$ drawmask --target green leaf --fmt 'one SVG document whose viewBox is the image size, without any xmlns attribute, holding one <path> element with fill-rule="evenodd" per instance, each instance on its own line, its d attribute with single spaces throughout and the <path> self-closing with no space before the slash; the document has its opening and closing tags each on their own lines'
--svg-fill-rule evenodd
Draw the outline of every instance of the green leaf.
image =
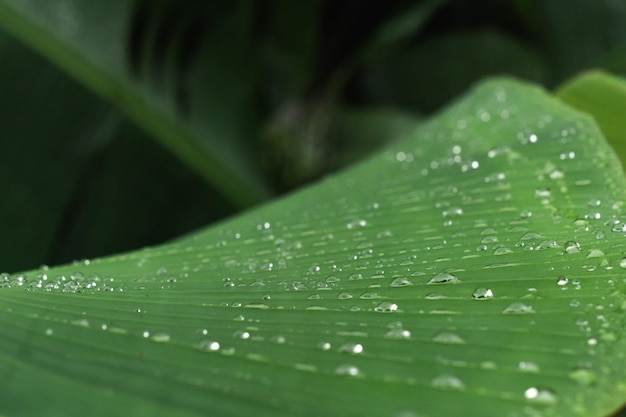
<svg viewBox="0 0 626 417">
<path fill-rule="evenodd" d="M 626 119 L 624 115 L 626 108 L 626 80 L 601 71 L 596 70 L 583 73 L 565 83 L 557 89 L 556 95 L 570 105 L 592 115 L 609 142 L 622 158 L 623 165 L 626 157 L 626 142 L 625 138 L 626 126 Z"/>
<path fill-rule="evenodd" d="M 232 201 L 241 206 L 253 204 L 267 197 L 268 193 L 250 142 L 255 136 L 256 121 L 253 113 L 255 97 L 253 68 L 248 59 L 254 50 L 250 41 L 253 22 L 254 3 L 246 1 L 228 5 L 194 3 L 189 7 L 181 6 L 174 2 L 126 1 L 114 2 L 52 0 L 42 3 L 2 0 L 0 4 L 0 26 L 37 51 L 98 94 L 110 101 L 180 158 L 204 179 L 218 188 Z"/>
<path fill-rule="evenodd" d="M 165 241 L 223 217 L 236 209 L 172 155 L 124 119 L 122 115 L 28 49 L 4 34 L 0 34 L 0 92 L 0 124 L 3 128 L 0 143 L 0 188 L 7 203 L 0 206 L 0 265 L 3 270 L 22 270 L 36 265 L 60 263 L 83 257 L 101 256 Z"/>
<path fill-rule="evenodd" d="M 572 109 L 533 86 L 505 78 L 488 81 L 404 140 L 358 166 L 280 200 L 164 246 L 81 263 L 3 277 L 0 293 L 0 374 L 2 398 L 0 412 L 12 415 L 108 415 L 407 416 L 440 416 L 476 414 L 483 416 L 566 415 L 605 416 L 623 404 L 626 393 L 624 323 L 626 284 L 623 280 L 626 183 L 617 159 L 589 116 Z"/>
</svg>

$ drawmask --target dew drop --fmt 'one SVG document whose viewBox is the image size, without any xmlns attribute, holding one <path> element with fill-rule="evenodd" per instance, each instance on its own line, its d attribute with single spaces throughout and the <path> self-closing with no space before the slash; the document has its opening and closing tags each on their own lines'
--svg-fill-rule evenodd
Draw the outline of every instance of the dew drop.
<svg viewBox="0 0 626 417">
<path fill-rule="evenodd" d="M 355 377 L 361 375 L 360 371 L 356 366 L 348 364 L 343 364 L 338 366 L 335 370 L 336 375 L 345 376 Z"/>
<path fill-rule="evenodd" d="M 626 257 L 622 258 L 619 262 L 619 264 L 620 268 L 625 269 L 626 269 Z"/>
<path fill-rule="evenodd" d="M 605 255 L 603 251 L 599 249 L 594 248 L 590 250 L 586 258 L 597 258 L 604 257 Z"/>
<path fill-rule="evenodd" d="M 163 343 L 165 342 L 169 342 L 170 340 L 170 335 L 166 333 L 160 332 L 154 334 L 151 339 L 155 342 Z"/>
<path fill-rule="evenodd" d="M 247 308 L 256 309 L 260 309 L 265 310 L 270 308 L 267 304 L 255 302 L 251 303 L 248 303 L 243 307 Z"/>
<path fill-rule="evenodd" d="M 391 282 L 390 286 L 393 287 L 403 287 L 411 285 L 413 285 L 413 283 L 405 277 L 395 277 Z"/>
<path fill-rule="evenodd" d="M 535 311 L 532 307 L 526 304 L 519 302 L 514 302 L 504 309 L 503 312 L 505 314 L 519 314 L 534 313 Z"/>
<path fill-rule="evenodd" d="M 519 362 L 518 366 L 520 371 L 522 372 L 531 373 L 538 373 L 540 370 L 539 366 L 535 363 L 530 361 L 521 361 L 523 362 Z"/>
<path fill-rule="evenodd" d="M 429 284 L 454 283 L 457 283 L 461 281 L 454 275 L 450 273 L 446 272 L 440 272 L 436 274 L 426 283 Z"/>
<path fill-rule="evenodd" d="M 364 292 L 366 293 L 362 293 L 360 296 L 361 299 L 374 299 L 379 298 L 379 295 L 377 293 L 373 292 Z"/>
<path fill-rule="evenodd" d="M 327 351 L 331 349 L 331 343 L 324 341 L 323 342 L 319 342 L 317 345 L 318 348 L 322 350 Z"/>
<path fill-rule="evenodd" d="M 47 328 L 45 331 L 45 335 L 48 336 L 54 335 L 53 334 L 53 330 L 51 328 Z"/>
<path fill-rule="evenodd" d="M 388 339 L 410 339 L 411 335 L 410 331 L 405 329 L 399 328 L 391 328 L 385 333 L 384 337 Z"/>
<path fill-rule="evenodd" d="M 219 342 L 212 340 L 203 340 L 197 344 L 197 349 L 204 351 L 217 351 L 221 348 Z"/>
<path fill-rule="evenodd" d="M 547 404 L 554 404 L 557 402 L 557 398 L 555 394 L 551 390 L 547 389 L 543 389 L 535 387 L 532 387 L 527 389 L 524 393 L 524 397 L 528 400 L 534 403 Z"/>
<path fill-rule="evenodd" d="M 557 285 L 559 286 L 563 286 L 567 285 L 569 281 L 568 278 L 561 276 L 563 277 L 559 277 L 559 279 L 557 281 Z"/>
<path fill-rule="evenodd" d="M 569 378 L 581 385 L 585 386 L 589 386 L 595 384 L 597 378 L 594 372 L 586 368 L 577 368 L 572 370 L 569 374 Z"/>
<path fill-rule="evenodd" d="M 241 339 L 245 340 L 250 338 L 250 333 L 246 331 L 238 330 L 239 331 L 235 331 L 233 335 L 234 338 Z"/>
<path fill-rule="evenodd" d="M 567 241 L 565 244 L 565 252 L 568 254 L 580 253 L 580 245 L 578 242 L 574 241 Z"/>
<path fill-rule="evenodd" d="M 83 318 L 79 319 L 76 319 L 71 322 L 74 325 L 82 327 L 89 327 L 89 323 L 87 319 Z"/>
<path fill-rule="evenodd" d="M 493 252 L 493 255 L 499 256 L 509 254 L 514 252 L 509 248 L 504 246 L 500 246 L 496 248 L 495 248 Z"/>
<path fill-rule="evenodd" d="M 380 303 L 374 308 L 374 311 L 379 312 L 387 313 L 392 312 L 394 312 L 398 310 L 398 308 L 397 304 L 390 302 L 385 301 Z"/>
<path fill-rule="evenodd" d="M 472 293 L 472 297 L 477 300 L 485 300 L 493 298 L 493 294 L 492 290 L 487 288 L 481 287 L 482 288 L 478 288 Z"/>
<path fill-rule="evenodd" d="M 448 298 L 444 295 L 440 293 L 430 293 L 426 295 L 425 296 L 424 298 L 428 300 L 439 300 Z"/>
<path fill-rule="evenodd" d="M 363 352 L 363 346 L 359 343 L 345 343 L 339 347 L 338 351 L 341 353 L 359 354 Z"/>
<path fill-rule="evenodd" d="M 462 208 L 454 207 L 456 208 L 451 208 L 447 209 L 442 212 L 443 217 L 447 218 L 448 217 L 457 217 L 463 215 L 463 210 Z"/>
<path fill-rule="evenodd" d="M 562 170 L 555 169 L 551 171 L 549 175 L 550 179 L 555 180 L 563 179 L 565 176 L 565 175 Z"/>
<path fill-rule="evenodd" d="M 440 374 L 434 378 L 431 382 L 432 386 L 436 388 L 443 389 L 463 390 L 465 387 L 464 383 L 457 377 L 453 375 L 449 374 Z"/>
<path fill-rule="evenodd" d="M 465 340 L 455 333 L 449 332 L 442 332 L 437 334 L 437 335 L 433 337 L 433 342 L 445 344 L 466 344 Z"/>
<path fill-rule="evenodd" d="M 343 293 L 339 293 L 337 297 L 339 299 L 349 299 L 353 298 L 353 295 L 351 293 L 347 292 L 341 292 Z"/>
</svg>

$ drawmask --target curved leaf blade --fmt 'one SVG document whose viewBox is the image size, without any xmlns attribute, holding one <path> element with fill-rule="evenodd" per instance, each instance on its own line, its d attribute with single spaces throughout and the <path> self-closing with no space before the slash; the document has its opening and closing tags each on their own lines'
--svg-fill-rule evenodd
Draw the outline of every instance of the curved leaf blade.
<svg viewBox="0 0 626 417">
<path fill-rule="evenodd" d="M 254 98 L 250 68 L 241 58 L 251 46 L 247 44 L 247 31 L 251 28 L 252 3 L 243 2 L 220 15 L 211 29 L 216 37 L 222 37 L 224 31 L 236 28 L 237 34 L 229 34 L 228 42 L 197 36 L 206 42 L 202 46 L 185 44 L 185 36 L 197 29 L 195 19 L 200 19 L 208 10 L 191 7 L 180 16 L 180 10 L 166 10 L 168 4 L 161 2 L 144 2 L 128 0 L 112 3 L 56 0 L 43 3 L 3 0 L 0 4 L 0 26 L 98 94 L 111 102 L 193 169 L 206 181 L 214 185 L 233 202 L 244 207 L 261 201 L 269 195 L 268 187 L 259 175 L 260 169 L 245 142 L 254 136 L 254 118 L 248 105 Z M 175 32 L 166 42 L 155 33 L 169 28 Z M 140 33 L 143 43 L 134 46 L 132 37 L 133 31 Z M 141 78 L 131 70 L 135 67 L 143 69 Z M 133 51 L 138 62 L 133 66 Z M 185 16 L 197 12 L 195 16 Z"/>
<path fill-rule="evenodd" d="M 485 83 L 402 142 L 357 167 L 279 201 L 164 246 L 78 264 L 4 277 L 2 299 L 0 375 L 3 381 L 37 382 L 51 387 L 50 414 L 81 415 L 141 414 L 145 409 L 157 415 L 331 415 L 426 416 L 462 415 L 473 409 L 486 416 L 565 415 L 603 416 L 622 404 L 626 388 L 623 329 L 626 299 L 624 279 L 625 182 L 616 158 L 590 117 L 572 110 L 538 88 L 505 78 Z M 13 389 L 0 410 L 15 414 L 36 409 L 29 392 Z M 68 405 L 72 389 L 89 396 L 89 401 Z"/>
</svg>

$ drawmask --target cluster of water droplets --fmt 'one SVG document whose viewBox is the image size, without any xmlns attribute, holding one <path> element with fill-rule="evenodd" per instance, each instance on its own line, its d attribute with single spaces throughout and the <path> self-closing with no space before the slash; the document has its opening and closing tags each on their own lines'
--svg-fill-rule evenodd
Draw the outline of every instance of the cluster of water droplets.
<svg viewBox="0 0 626 417">
<path fill-rule="evenodd" d="M 68 275 L 48 275 L 46 266 L 40 272 L 31 277 L 20 273 L 16 274 L 0 273 L 0 288 L 10 288 L 14 287 L 21 288 L 28 291 L 39 291 L 73 293 L 90 293 L 103 292 L 124 291 L 123 286 L 116 283 L 114 278 L 108 276 L 102 277 L 97 274 L 91 274 L 85 275 L 81 272 L 75 272 Z"/>
</svg>

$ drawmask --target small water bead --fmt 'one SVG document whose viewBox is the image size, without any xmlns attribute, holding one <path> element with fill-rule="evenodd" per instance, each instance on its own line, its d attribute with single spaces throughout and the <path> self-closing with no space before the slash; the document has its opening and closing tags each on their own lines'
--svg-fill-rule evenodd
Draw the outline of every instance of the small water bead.
<svg viewBox="0 0 626 417">
<path fill-rule="evenodd" d="M 550 189 L 546 188 L 537 188 L 535 191 L 535 197 L 543 198 L 547 198 L 551 197 L 551 193 Z"/>
<path fill-rule="evenodd" d="M 575 368 L 568 374 L 569 378 L 576 382 L 580 385 L 587 386 L 593 385 L 596 383 L 597 377 L 595 373 L 591 370 L 586 368 Z"/>
<path fill-rule="evenodd" d="M 48 327 L 45 331 L 45 335 L 48 336 L 54 335 L 53 334 L 53 329 L 49 328 Z"/>
<path fill-rule="evenodd" d="M 340 280 L 337 276 L 333 275 L 331 275 L 327 277 L 325 281 L 327 283 L 335 283 L 340 281 Z"/>
<path fill-rule="evenodd" d="M 493 297 L 493 293 L 491 289 L 481 287 L 476 289 L 475 289 L 473 293 L 472 292 L 472 297 L 477 300 L 485 300 L 492 299 Z"/>
<path fill-rule="evenodd" d="M 541 233 L 531 232 L 525 232 L 520 238 L 520 240 L 525 241 L 531 240 L 535 240 L 543 238 L 543 235 L 539 234 Z"/>
<path fill-rule="evenodd" d="M 280 335 L 275 335 L 277 336 L 272 336 L 270 339 L 271 342 L 278 344 L 284 344 L 286 343 L 286 339 L 284 336 Z"/>
<path fill-rule="evenodd" d="M 617 233 L 622 233 L 626 232 L 626 223 L 617 223 L 612 226 L 611 231 Z"/>
<path fill-rule="evenodd" d="M 413 285 L 413 284 L 410 280 L 405 277 L 396 277 L 391 281 L 390 286 L 395 288 L 399 287 L 403 287 Z"/>
<path fill-rule="evenodd" d="M 557 281 L 557 285 L 560 286 L 565 286 L 569 283 L 569 279 L 565 277 L 559 277 Z"/>
<path fill-rule="evenodd" d="M 565 242 L 565 252 L 568 254 L 580 253 L 580 245 L 578 242 L 574 241 L 569 241 Z"/>
<path fill-rule="evenodd" d="M 513 252 L 514 251 L 507 247 L 502 245 L 499 245 L 494 249 L 493 254 L 494 255 L 499 256 L 508 254 L 513 253 Z"/>
<path fill-rule="evenodd" d="M 550 179 L 555 180 L 563 179 L 565 176 L 564 172 L 558 169 L 553 169 L 549 174 Z"/>
<path fill-rule="evenodd" d="M 398 310 L 398 308 L 397 304 L 390 302 L 385 301 L 378 304 L 374 309 L 374 311 L 379 312 L 385 313 L 394 312 Z"/>
<path fill-rule="evenodd" d="M 259 309 L 265 310 L 271 308 L 266 304 L 257 302 L 253 302 L 251 303 L 247 303 L 244 307 L 244 308 Z"/>
<path fill-rule="evenodd" d="M 445 344 L 465 344 L 466 342 L 464 339 L 455 333 L 449 332 L 442 332 L 437 334 L 437 335 L 433 337 L 433 342 Z"/>
<path fill-rule="evenodd" d="M 528 400 L 534 403 L 547 404 L 545 405 L 554 404 L 557 402 L 557 398 L 554 392 L 548 389 L 544 389 L 535 387 L 532 387 L 527 389 L 524 393 L 524 397 Z"/>
<path fill-rule="evenodd" d="M 83 318 L 79 319 L 76 319 L 71 322 L 74 325 L 82 327 L 89 327 L 89 323 L 87 319 Z"/>
<path fill-rule="evenodd" d="M 531 373 L 538 373 L 540 370 L 539 366 L 536 363 L 528 361 L 521 361 L 523 362 L 519 362 L 518 366 L 520 371 L 522 372 Z"/>
<path fill-rule="evenodd" d="M 339 347 L 338 351 L 341 353 L 359 354 L 363 352 L 363 346 L 359 343 L 345 343 Z"/>
<path fill-rule="evenodd" d="M 519 217 L 522 219 L 527 219 L 531 217 L 532 217 L 532 211 L 528 210 L 523 210 L 519 213 Z"/>
<path fill-rule="evenodd" d="M 535 310 L 530 306 L 526 304 L 519 302 L 514 302 L 504 309 L 503 312 L 505 314 L 520 314 L 535 313 Z"/>
<path fill-rule="evenodd" d="M 153 335 L 151 339 L 155 342 L 162 343 L 171 341 L 170 340 L 170 335 L 166 333 L 162 332 L 158 332 Z"/>
<path fill-rule="evenodd" d="M 353 294 L 348 292 L 341 292 L 343 293 L 339 293 L 337 297 L 339 299 L 349 299 L 353 298 Z"/>
<path fill-rule="evenodd" d="M 432 379 L 431 384 L 434 388 L 444 389 L 461 390 L 465 389 L 464 383 L 457 377 L 453 375 L 449 374 L 441 374 Z"/>
<path fill-rule="evenodd" d="M 493 243 L 498 242 L 498 240 L 497 236 L 493 235 L 489 235 L 491 236 L 486 236 L 483 238 L 482 238 L 480 243 L 485 244 Z"/>
<path fill-rule="evenodd" d="M 601 200 L 597 199 L 592 199 L 588 201 L 587 205 L 590 207 L 598 207 L 602 205 Z"/>
<path fill-rule="evenodd" d="M 388 339 L 409 339 L 411 338 L 411 334 L 409 330 L 404 329 L 400 328 L 391 328 L 385 333 L 384 337 Z"/>
<path fill-rule="evenodd" d="M 440 293 L 427 293 L 424 298 L 428 300 L 439 300 L 448 298 L 448 297 Z"/>
<path fill-rule="evenodd" d="M 338 366 L 335 370 L 335 374 L 342 376 L 347 376 L 354 377 L 361 376 L 361 374 L 360 370 L 356 366 L 349 364 L 343 364 Z"/>
<path fill-rule="evenodd" d="M 212 340 L 210 340 L 206 339 L 208 340 L 203 340 L 201 341 L 196 345 L 197 349 L 204 351 L 217 351 L 221 348 L 219 342 Z"/>
<path fill-rule="evenodd" d="M 594 249 L 590 249 L 586 258 L 588 259 L 591 258 L 598 258 L 605 257 L 605 255 L 603 251 L 599 249 L 593 248 Z"/>
<path fill-rule="evenodd" d="M 444 218 L 451 217 L 458 217 L 462 215 L 463 215 L 463 209 L 458 207 L 454 207 L 456 208 L 450 208 L 443 211 L 442 210 L 442 214 Z"/>
<path fill-rule="evenodd" d="M 381 297 L 375 292 L 364 292 L 366 293 L 362 293 L 359 298 L 364 299 L 376 299 Z"/>
<path fill-rule="evenodd" d="M 447 272 L 440 272 L 436 274 L 426 283 L 429 284 L 454 283 L 456 283 L 460 282 L 460 281 L 457 276 Z"/>
<path fill-rule="evenodd" d="M 557 241 L 553 240 L 545 240 L 540 242 L 535 246 L 536 251 L 537 250 L 544 250 L 556 248 L 560 246 Z"/>
<path fill-rule="evenodd" d="M 250 338 L 250 333 L 246 331 L 240 330 L 233 332 L 233 337 L 237 339 L 241 339 L 245 340 Z"/>
<path fill-rule="evenodd" d="M 346 227 L 351 230 L 354 229 L 363 227 L 367 226 L 367 221 L 365 220 L 354 220 L 346 224 Z"/>
<path fill-rule="evenodd" d="M 326 351 L 330 350 L 332 346 L 331 343 L 324 341 L 323 342 L 319 342 L 317 345 L 318 348 L 322 350 Z"/>
</svg>

